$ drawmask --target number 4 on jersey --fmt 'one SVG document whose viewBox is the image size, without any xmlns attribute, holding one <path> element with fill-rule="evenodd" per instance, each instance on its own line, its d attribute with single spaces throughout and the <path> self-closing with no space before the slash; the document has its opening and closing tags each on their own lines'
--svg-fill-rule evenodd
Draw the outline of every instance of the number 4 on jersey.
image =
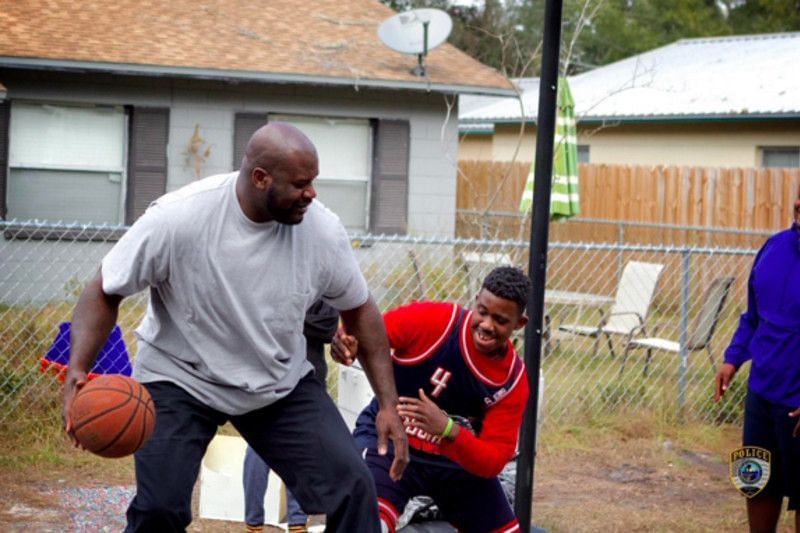
<svg viewBox="0 0 800 533">
<path fill-rule="evenodd" d="M 431 394 L 434 397 L 438 397 L 445 388 L 447 387 L 447 383 L 451 377 L 452 373 L 446 370 L 441 367 L 437 367 L 430 379 L 430 383 L 434 385 L 434 388 Z"/>
</svg>

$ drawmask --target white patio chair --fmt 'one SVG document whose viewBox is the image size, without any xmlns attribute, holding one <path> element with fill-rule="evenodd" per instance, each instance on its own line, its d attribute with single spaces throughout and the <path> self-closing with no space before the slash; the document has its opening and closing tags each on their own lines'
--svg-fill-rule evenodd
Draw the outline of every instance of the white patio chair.
<svg viewBox="0 0 800 533">
<path fill-rule="evenodd" d="M 691 352 L 706 349 L 708 353 L 712 369 L 716 367 L 711 349 L 711 340 L 731 286 L 734 281 L 734 277 L 721 277 L 714 280 L 706 290 L 701 307 L 692 324 L 687 334 L 687 351 Z M 659 337 L 651 337 L 631 339 L 627 344 L 623 354 L 620 375 L 623 375 L 627 355 L 631 349 L 644 348 L 647 352 L 643 373 L 646 377 L 653 349 L 681 353 L 681 347 L 679 342 Z"/>
<path fill-rule="evenodd" d="M 654 294 L 657 283 L 664 266 L 660 264 L 634 261 L 629 261 L 625 266 L 617 290 L 614 302 L 609 312 L 601 312 L 601 318 L 596 325 L 572 324 L 560 324 L 557 329 L 576 335 L 588 336 L 596 339 L 594 351 L 595 357 L 599 350 L 599 342 L 601 334 L 606 336 L 611 355 L 615 356 L 612 342 L 611 335 L 621 335 L 626 337 L 626 346 L 633 336 L 643 331 L 645 322 Z"/>
<path fill-rule="evenodd" d="M 467 289 L 466 300 L 467 304 L 471 304 L 473 299 L 480 289 L 484 278 L 490 271 L 496 267 L 513 265 L 511 257 L 508 253 L 494 252 L 470 252 L 461 252 L 460 257 L 462 265 L 467 277 Z"/>
</svg>

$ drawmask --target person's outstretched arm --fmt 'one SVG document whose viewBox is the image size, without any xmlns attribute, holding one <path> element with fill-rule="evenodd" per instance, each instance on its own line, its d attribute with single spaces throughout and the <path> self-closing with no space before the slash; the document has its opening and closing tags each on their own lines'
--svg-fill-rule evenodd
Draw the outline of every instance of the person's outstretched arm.
<svg viewBox="0 0 800 533">
<path fill-rule="evenodd" d="M 70 330 L 70 358 L 64 386 L 63 420 L 65 429 L 72 440 L 76 443 L 69 417 L 69 409 L 78 390 L 86 384 L 88 373 L 94 363 L 98 353 L 104 344 L 116 322 L 121 296 L 105 294 L 102 287 L 102 275 L 99 270 L 82 292 L 74 310 Z"/>
<path fill-rule="evenodd" d="M 73 313 L 71 328 L 70 360 L 65 380 L 63 414 L 64 428 L 75 443 L 68 413 L 76 392 L 86 383 L 88 373 L 98 354 L 116 323 L 120 303 L 125 296 L 132 295 L 167 278 L 169 267 L 169 256 L 167 244 L 169 237 L 168 225 L 158 206 L 151 206 L 132 226 L 102 260 L 101 267 L 83 290 Z"/>
<path fill-rule="evenodd" d="M 345 330 L 356 337 L 358 341 L 358 359 L 367 377 L 378 400 L 380 409 L 375 421 L 378 438 L 378 450 L 382 455 L 387 452 L 388 439 L 392 440 L 394 447 L 394 459 L 390 472 L 391 477 L 396 480 L 400 478 L 409 460 L 408 441 L 402 421 L 397 411 L 398 399 L 388 341 L 382 317 L 371 295 L 365 303 L 354 309 L 341 312 Z"/>
</svg>

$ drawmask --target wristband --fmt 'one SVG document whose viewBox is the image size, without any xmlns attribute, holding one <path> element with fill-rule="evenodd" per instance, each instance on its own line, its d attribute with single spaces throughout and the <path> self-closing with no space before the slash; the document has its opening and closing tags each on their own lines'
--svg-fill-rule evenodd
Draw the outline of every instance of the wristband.
<svg viewBox="0 0 800 533">
<path fill-rule="evenodd" d="M 445 428 L 441 434 L 441 438 L 445 439 L 449 437 L 452 431 L 454 424 L 454 422 L 452 418 L 448 417 L 448 421 Z"/>
</svg>

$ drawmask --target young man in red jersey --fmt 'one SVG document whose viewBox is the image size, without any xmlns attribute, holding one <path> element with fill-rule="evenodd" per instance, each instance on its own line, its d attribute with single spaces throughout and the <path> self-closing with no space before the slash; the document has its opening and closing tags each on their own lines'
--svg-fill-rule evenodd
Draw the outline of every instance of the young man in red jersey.
<svg viewBox="0 0 800 533">
<path fill-rule="evenodd" d="M 392 350 L 395 378 L 400 400 L 398 411 L 403 418 L 411 450 L 411 460 L 401 480 L 395 481 L 388 476 L 393 455 L 378 455 L 374 420 L 379 406 L 375 399 L 364 409 L 358 419 L 354 435 L 359 446 L 365 450 L 365 459 L 376 483 L 383 530 L 394 533 L 398 519 L 410 498 L 424 494 L 433 499 L 446 519 L 461 532 L 517 532 L 519 525 L 507 500 L 497 476 L 516 452 L 518 433 L 529 391 L 525 367 L 509 339 L 513 331 L 524 326 L 527 320 L 524 313 L 531 286 L 529 278 L 519 269 L 512 267 L 497 267 L 486 278 L 470 310 L 453 303 L 424 301 L 398 307 L 383 315 Z M 351 364 L 356 349 L 350 337 L 341 332 L 333 344 L 333 357 L 344 364 Z"/>
</svg>

